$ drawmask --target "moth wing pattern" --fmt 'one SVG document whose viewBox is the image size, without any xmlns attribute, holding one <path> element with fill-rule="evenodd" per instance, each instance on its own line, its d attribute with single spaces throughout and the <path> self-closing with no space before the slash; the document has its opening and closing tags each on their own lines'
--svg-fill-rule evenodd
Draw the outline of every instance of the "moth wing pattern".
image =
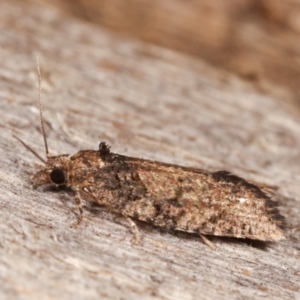
<svg viewBox="0 0 300 300">
<path fill-rule="evenodd" d="M 284 238 L 284 230 L 285 220 L 279 213 L 276 203 L 264 192 L 257 186 L 225 171 L 211 173 L 206 171 L 129 157 L 112 153 L 105 153 L 105 158 L 100 156 L 98 160 L 99 169 L 94 168 L 91 174 L 85 174 L 86 184 L 83 195 L 87 200 L 96 202 L 123 216 L 147 222 L 157 226 L 175 230 L 211 235 L 255 239 L 265 241 L 276 241 Z"/>
</svg>

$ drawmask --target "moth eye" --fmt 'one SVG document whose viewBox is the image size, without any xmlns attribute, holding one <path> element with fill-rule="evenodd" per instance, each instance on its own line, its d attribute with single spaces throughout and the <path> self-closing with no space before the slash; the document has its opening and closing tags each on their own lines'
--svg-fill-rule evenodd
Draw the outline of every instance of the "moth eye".
<svg viewBox="0 0 300 300">
<path fill-rule="evenodd" d="M 65 181 L 65 177 L 63 172 L 62 170 L 57 168 L 58 169 L 54 169 L 50 174 L 50 177 L 52 181 L 56 184 L 61 184 Z"/>
</svg>

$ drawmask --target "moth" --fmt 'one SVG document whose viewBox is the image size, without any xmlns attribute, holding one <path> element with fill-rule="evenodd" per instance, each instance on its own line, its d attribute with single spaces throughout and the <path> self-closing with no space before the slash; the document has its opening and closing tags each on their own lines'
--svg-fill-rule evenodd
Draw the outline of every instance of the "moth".
<svg viewBox="0 0 300 300">
<path fill-rule="evenodd" d="M 285 219 L 279 212 L 275 201 L 257 185 L 247 181 L 226 171 L 210 172 L 203 170 L 121 155 L 110 151 L 110 147 L 102 141 L 97 150 L 84 150 L 72 155 L 66 154 L 55 156 L 49 154 L 44 126 L 41 96 L 41 78 L 40 69 L 37 62 L 39 85 L 39 103 L 41 128 L 43 134 L 47 161 L 41 157 L 21 140 L 16 138 L 38 158 L 44 163 L 44 168 L 34 174 L 31 178 L 34 187 L 49 185 L 68 187 L 73 193 L 79 212 L 79 224 L 83 215 L 82 200 L 91 201 L 105 207 L 111 212 L 124 216 L 130 223 L 133 228 L 138 239 L 138 230 L 134 220 L 143 221 L 159 227 L 173 230 L 199 234 L 206 244 L 213 248 L 213 246 L 205 235 L 221 236 L 266 241 L 278 241 L 285 238 Z"/>
</svg>

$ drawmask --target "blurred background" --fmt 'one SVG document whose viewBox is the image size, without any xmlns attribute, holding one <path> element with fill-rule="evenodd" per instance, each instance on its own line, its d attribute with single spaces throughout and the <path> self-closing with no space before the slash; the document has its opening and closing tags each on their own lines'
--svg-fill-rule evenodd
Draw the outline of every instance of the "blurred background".
<svg viewBox="0 0 300 300">
<path fill-rule="evenodd" d="M 257 84 L 261 91 L 286 101 L 291 100 L 298 104 L 300 100 L 299 95 L 300 65 L 300 45 L 299 41 L 300 29 L 300 1 L 296 0 L 233 0 L 229 1 L 217 0 L 212 1 L 208 0 L 126 0 L 52 0 L 50 4 L 69 16 L 73 16 L 107 28 L 119 34 L 128 36 L 145 41 L 203 59 L 216 67 L 229 70 Z M 27 2 L 41 5 L 50 2 L 45 0 L 22 0 Z"/>
</svg>

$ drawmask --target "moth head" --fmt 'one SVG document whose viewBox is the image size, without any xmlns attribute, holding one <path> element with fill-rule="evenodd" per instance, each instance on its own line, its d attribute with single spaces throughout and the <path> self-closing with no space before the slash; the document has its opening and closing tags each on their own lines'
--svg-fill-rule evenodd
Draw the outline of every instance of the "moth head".
<svg viewBox="0 0 300 300">
<path fill-rule="evenodd" d="M 39 86 L 39 92 L 38 94 L 40 118 L 41 129 L 44 141 L 45 150 L 47 159 L 46 160 L 43 158 L 35 151 L 23 141 L 15 135 L 12 136 L 15 138 L 27 149 L 37 157 L 40 161 L 44 163 L 44 167 L 33 175 L 31 178 L 34 187 L 36 187 L 48 184 L 57 185 L 68 185 L 69 179 L 68 173 L 70 160 L 68 155 L 51 156 L 49 153 L 45 130 L 43 114 L 43 110 L 41 98 L 41 74 L 39 65 L 37 57 L 37 70 Z"/>
<path fill-rule="evenodd" d="M 45 149 L 47 160 L 44 159 L 35 151 L 23 141 L 15 135 L 12 136 L 21 142 L 21 144 L 37 157 L 38 159 L 44 163 L 45 167 L 31 176 L 31 180 L 34 186 L 35 187 L 44 185 L 48 184 L 61 185 L 68 185 L 68 169 L 69 155 L 52 156 L 49 154 L 45 130 L 43 115 L 43 111 L 41 97 L 41 74 L 37 57 L 37 70 L 39 85 L 39 96 L 38 94 L 40 117 L 41 129 L 43 136 Z"/>
<path fill-rule="evenodd" d="M 35 173 L 31 178 L 32 183 L 34 187 L 36 187 L 49 184 L 58 186 L 61 185 L 68 185 L 69 179 L 68 173 L 68 169 L 69 155 L 60 155 L 58 156 L 53 156 L 48 157 L 46 164 L 46 166 L 41 170 Z"/>
</svg>

